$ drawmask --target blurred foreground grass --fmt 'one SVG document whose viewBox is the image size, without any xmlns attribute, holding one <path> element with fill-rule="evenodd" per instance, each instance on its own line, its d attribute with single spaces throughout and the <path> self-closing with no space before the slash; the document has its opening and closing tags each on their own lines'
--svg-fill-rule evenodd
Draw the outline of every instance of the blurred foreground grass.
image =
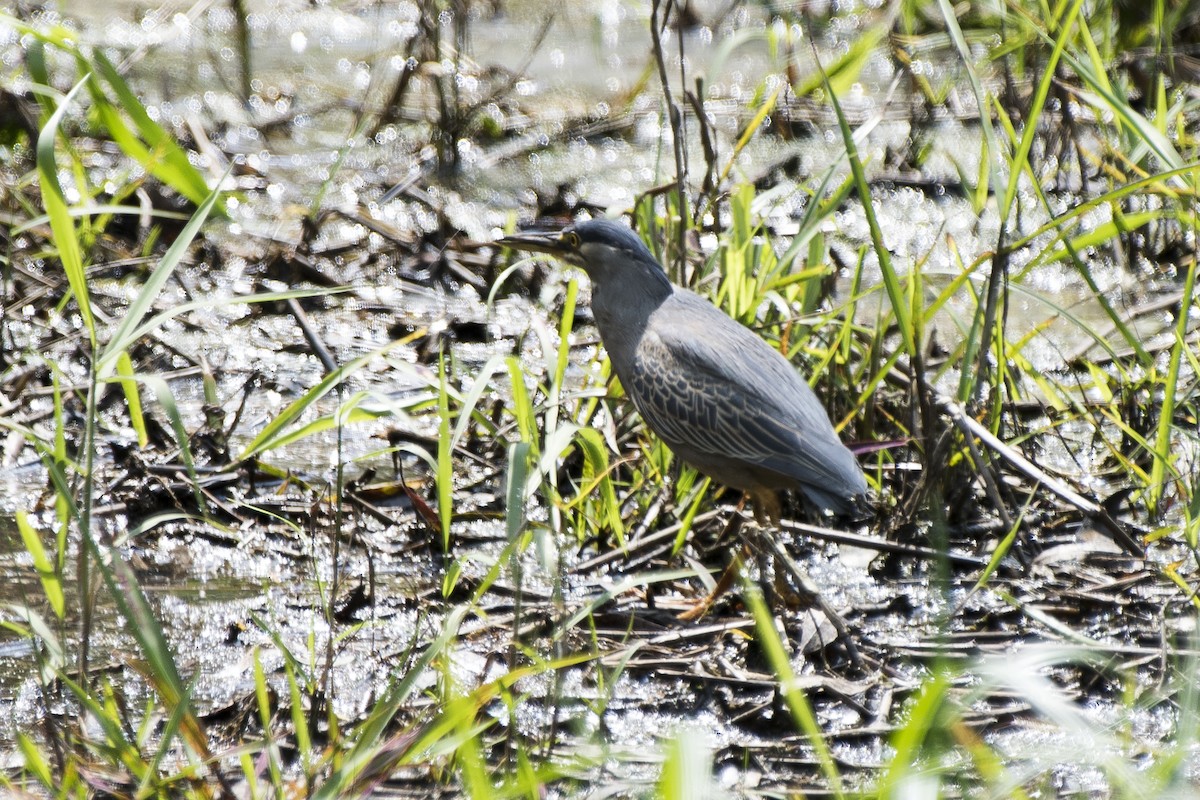
<svg viewBox="0 0 1200 800">
<path fill-rule="evenodd" d="M 453 338 L 418 328 L 342 364 L 333 356 L 324 375 L 233 447 L 240 411 L 202 356 L 186 376 L 205 398 L 199 427 L 179 407 L 184 383 L 154 353 L 163 326 L 235 302 L 305 320 L 302 302 L 346 291 L 310 285 L 167 306 L 160 298 L 177 271 L 216 247 L 202 232 L 228 211 L 230 173 L 213 152 L 185 147 L 157 122 L 103 49 L 81 46 L 69 28 L 7 16 L 21 62 L 6 68 L 4 170 L 6 333 L 3 425 L 12 448 L 30 448 L 47 478 L 36 504 L 14 513 L 36 594 L 6 607 L 0 625 L 30 646 L 23 681 L 36 689 L 41 718 L 20 723 L 1 779 L 11 792 L 56 797 L 343 797 L 392 790 L 490 797 L 602 794 L 685 798 L 759 791 L 723 774 L 737 755 L 687 725 L 650 753 L 622 749 L 605 724 L 639 647 L 616 647 L 608 629 L 613 602 L 642 586 L 701 591 L 714 580 L 688 549 L 689 536 L 717 536 L 730 514 L 713 486 L 686 468 L 673 480 L 670 454 L 626 410 L 603 355 L 575 330 L 580 288 L 569 278 L 538 288 L 538 268 L 481 247 L 452 252 L 480 269 L 489 308 L 516 290 L 553 305 L 556 322 L 529 321 L 536 359 L 521 345 L 473 362 Z M 896 445 L 863 456 L 880 505 L 867 537 L 933 547 L 930 582 L 943 649 L 903 665 L 882 647 L 856 665 L 835 645 L 807 658 L 791 611 L 765 607 L 752 584 L 742 590 L 748 668 L 787 724 L 777 740 L 793 758 L 762 792 L 840 796 L 1190 796 L 1196 792 L 1197 674 L 1187 624 L 1194 616 L 1200 512 L 1196 470 L 1195 107 L 1186 42 L 1197 22 L 1189 3 L 954 6 L 914 0 L 855 17 L 856 43 L 820 70 L 804 57 L 805 33 L 835 27 L 838 19 L 768 14 L 777 72 L 748 103 L 737 135 L 725 141 L 704 115 L 687 117 L 708 144 L 684 159 L 683 107 L 705 108 L 702 87 L 645 85 L 639 90 L 661 98 L 666 181 L 626 210 L 676 280 L 696 287 L 807 369 L 848 440 Z M 184 519 L 225 535 L 256 507 L 236 490 L 262 481 L 305 487 L 315 510 L 279 520 L 313 542 L 312 594 L 321 601 L 302 652 L 267 621 L 256 619 L 283 663 L 272 675 L 251 649 L 252 692 L 235 727 L 201 708 L 129 556 L 151 530 Z M 284 447 L 380 420 L 421 423 L 428 436 L 398 435 L 371 458 L 415 456 L 421 480 L 396 481 L 438 589 L 422 601 L 422 623 L 361 715 L 339 716 L 332 676 L 342 644 L 372 629 L 342 571 L 340 549 L 366 546 L 349 534 L 367 481 L 338 448 L 333 474 L 295 474 L 272 458 Z M 953 273 L 892 252 L 878 213 L 881 193 L 861 153 L 870 122 L 854 128 L 840 102 L 882 52 L 921 115 L 973 100 L 981 150 L 956 185 L 995 242 L 986 252 L 954 254 Z M 1110 635 L 1095 636 L 1008 592 L 1038 569 L 1038 548 L 1064 520 L 1151 546 L 1146 566 L 1115 555 L 1109 580 L 1118 612 L 1146 594 L 1175 626 L 1111 618 Z M 456 167 L 454 141 L 481 131 L 479 102 L 459 95 L 469 14 L 432 2 L 421 5 L 413 56 L 454 69 L 419 71 L 396 87 L 388 115 L 410 104 L 438 112 L 424 123 L 445 167 Z M 828 118 L 843 155 L 799 184 L 808 197 L 785 237 L 771 230 L 782 189 L 738 178 L 737 154 L 773 120 L 807 101 Z M 998 581 L 996 616 L 1015 615 L 1054 642 L 990 656 L 955 648 L 952 616 Z M 172 474 L 169 500 L 116 538 L 96 524 L 97 507 L 136 499 L 109 480 L 109 465 L 129 453 Z M 569 553 L 634 554 L 652 534 L 664 534 L 670 572 L 636 566 L 603 593 L 570 592 Z M 864 755 L 829 718 L 844 677 L 899 691 L 904 698 L 861 726 L 882 743 Z M 1014 306 L 1045 305 L 1072 330 L 1073 349 L 1051 370 L 1029 355 L 1042 331 L 1013 329 Z M 1092 264 L 1103 252 L 1136 282 L 1160 286 L 1162 326 L 1147 337 L 1140 312 L 1100 284 Z M 129 641 L 123 678 L 96 664 L 98 610 L 112 607 Z M 1101 314 L 1084 318 L 1038 284 L 1051 266 L 1089 291 Z M 481 577 L 467 574 L 480 560 L 461 540 L 475 518 L 499 522 L 504 534 Z M 417 388 L 400 398 L 357 382 L 380 358 Z M 556 713 L 567 702 L 588 706 L 592 735 L 567 736 Z M 502 619 L 504 647 L 473 645 L 468 620 Z M 647 36 L 665 76 L 662 20 L 680 19 L 655 3 Z M 96 284 L 116 266 L 135 272 L 129 297 L 116 298 Z M 326 219 L 322 199 L 348 167 L 340 157 L 311 202 L 313 231 Z M 1053 736 L 1006 737 L 992 722 L 1008 713 Z M 927 129 L 915 124 L 911 148 L 896 164 L 919 177 Z M 468 480 L 497 493 L 493 506 L 468 510 L 462 498 Z M 476 646 L 493 666 L 469 681 L 456 664 Z M 847 255 L 839 227 L 860 220 L 865 244 Z M 100 155 L 121 167 L 124 180 L 93 180 Z M 1102 728 L 1086 706 L 1102 695 L 1110 718 Z M 395 121 L 361 114 L 355 136 Z M 590 693 L 565 696 L 581 670 Z M 1019 698 L 1021 707 L 999 713 L 995 698 Z M 919 67 L 937 58 L 956 65 L 940 73 Z M 1142 732 L 1149 714 L 1163 723 L 1156 736 Z M 1161 650 L 1146 645 L 1146 629 L 1162 634 Z M 950 552 L 978 559 L 965 572 Z"/>
</svg>

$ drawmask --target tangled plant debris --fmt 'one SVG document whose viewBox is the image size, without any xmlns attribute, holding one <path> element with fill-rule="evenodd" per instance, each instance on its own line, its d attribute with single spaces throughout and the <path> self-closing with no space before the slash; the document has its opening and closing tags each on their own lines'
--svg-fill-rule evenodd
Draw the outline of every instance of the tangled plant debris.
<svg viewBox="0 0 1200 800">
<path fill-rule="evenodd" d="M 938 795 L 1156 795 L 1196 783 L 1197 367 L 1194 115 L 1187 61 L 1172 54 L 1194 24 L 1184 3 L 1148 17 L 1127 8 L 957 7 L 914 1 L 885 8 L 783 10 L 668 3 L 531 10 L 463 1 L 380 7 L 210 8 L 187 16 L 130 8 L 120 23 L 25 6 L 0 18 L 0 202 L 4 301 L 0 346 L 5 611 L 0 613 L 5 788 L 38 796 L 507 796 L 890 795 L 932 782 Z M 771 556 L 806 604 L 765 604 L 754 564 L 736 570 L 747 514 L 737 497 L 675 463 L 626 402 L 589 319 L 586 280 L 492 244 L 504 232 L 602 214 L 625 215 L 677 282 L 697 289 L 781 351 L 809 377 L 870 478 L 876 516 L 840 530 L 790 504 Z M 723 579 L 733 586 L 698 621 L 680 620 Z"/>
</svg>

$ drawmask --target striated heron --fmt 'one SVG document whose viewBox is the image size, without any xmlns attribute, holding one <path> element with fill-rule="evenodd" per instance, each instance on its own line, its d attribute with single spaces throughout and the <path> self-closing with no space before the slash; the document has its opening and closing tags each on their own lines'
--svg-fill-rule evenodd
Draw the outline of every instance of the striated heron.
<svg viewBox="0 0 1200 800">
<path fill-rule="evenodd" d="M 618 378 L 647 424 L 682 460 L 722 484 L 746 492 L 753 502 L 757 516 L 779 523 L 778 490 L 797 490 L 817 508 L 842 516 L 857 512 L 868 486 L 854 455 L 841 443 L 816 395 L 784 356 L 700 295 L 672 284 L 662 267 L 633 230 L 608 220 L 582 221 L 554 234 L 523 234 L 500 239 L 497 243 L 516 249 L 548 253 L 585 270 L 592 283 L 592 312 L 603 343 Z"/>
</svg>

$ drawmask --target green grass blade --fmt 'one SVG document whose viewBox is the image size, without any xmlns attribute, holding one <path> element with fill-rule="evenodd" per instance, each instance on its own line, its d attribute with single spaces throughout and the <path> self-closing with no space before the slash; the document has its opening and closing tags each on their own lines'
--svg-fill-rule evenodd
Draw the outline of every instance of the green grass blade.
<svg viewBox="0 0 1200 800">
<path fill-rule="evenodd" d="M 63 674 L 60 679 L 90 717 L 89 721 L 96 726 L 102 735 L 105 748 L 109 750 L 108 757 L 128 770 L 132 777 L 140 782 L 147 778 L 147 765 L 138 750 L 126 735 L 121 718 L 110 701 L 112 689 L 108 687 L 102 692 L 92 692 Z"/>
<path fill-rule="evenodd" d="M 437 508 L 443 553 L 450 553 L 454 474 L 454 468 L 452 455 L 451 418 L 446 372 L 445 358 L 444 353 L 439 359 L 438 375 L 439 387 L 437 399 L 438 427 L 436 489 L 438 504 Z"/>
<path fill-rule="evenodd" d="M 51 793 L 54 797 L 60 789 L 59 781 L 54 779 L 54 775 L 57 771 L 52 768 L 46 756 L 29 736 L 20 731 L 16 733 L 18 749 L 23 759 L 23 769 L 28 772 Z"/>
<path fill-rule="evenodd" d="M 279 761 L 278 749 L 273 740 L 272 732 L 274 728 L 272 724 L 273 713 L 270 701 L 271 691 L 262 666 L 260 649 L 255 648 L 253 655 L 253 667 L 254 691 L 259 720 L 267 739 L 265 743 L 266 757 L 272 785 L 278 798 L 286 796 L 283 784 L 282 770 Z"/>
<path fill-rule="evenodd" d="M 550 388 L 549 400 L 553 408 L 557 408 L 570 359 L 571 332 L 573 327 L 579 285 L 577 280 L 572 279 L 568 281 L 561 311 L 558 333 L 559 339 L 559 345 L 557 349 L 552 382 Z"/>
<path fill-rule="evenodd" d="M 1157 510 L 1165 493 L 1167 472 L 1174 462 L 1175 457 L 1172 439 L 1181 365 L 1184 350 L 1189 347 L 1187 339 L 1191 307 L 1195 301 L 1195 289 L 1197 261 L 1193 258 L 1186 271 L 1180 310 L 1174 331 L 1175 339 L 1170 353 L 1167 374 L 1162 389 L 1163 399 L 1157 426 L 1153 459 L 1150 472 L 1148 505 L 1153 510 Z M 1200 543 L 1191 537 L 1194 527 L 1189 525 L 1189 546 L 1195 549 Z"/>
<path fill-rule="evenodd" d="M 382 738 L 403 704 L 419 687 L 426 676 L 426 672 L 437 658 L 444 657 L 458 636 L 460 627 L 471 606 L 463 605 L 454 608 L 446 617 L 439 635 L 415 660 L 405 665 L 402 676 L 390 683 L 365 720 L 358 728 L 354 743 L 341 762 L 313 796 L 313 800 L 335 800 L 344 796 L 361 772 L 374 760 L 386 743 Z"/>
<path fill-rule="evenodd" d="M 854 137 L 842 108 L 827 79 L 823 83 L 829 100 L 835 112 L 851 169 L 856 189 L 861 201 L 865 219 L 868 225 L 873 248 L 879 264 L 885 288 L 906 353 L 917 356 L 908 299 L 900 278 L 894 267 L 875 212 L 870 188 Z"/>
<path fill-rule="evenodd" d="M 296 740 L 296 746 L 302 765 L 302 771 L 306 778 L 312 774 L 312 759 L 313 755 L 312 742 L 308 719 L 305 713 L 301 686 L 296 674 L 296 668 L 291 659 L 287 659 L 284 663 L 284 667 L 289 695 L 291 720 Z"/>
<path fill-rule="evenodd" d="M 798 97 L 804 97 L 824 86 L 827 91 L 841 93 L 853 90 L 855 83 L 859 81 L 863 70 L 877 51 L 877 46 L 889 30 L 885 25 L 873 25 L 852 39 L 846 49 L 830 64 L 822 66 L 818 73 L 810 76 L 793 87 L 794 95 Z"/>
<path fill-rule="evenodd" d="M 942 720 L 944 707 L 948 701 L 947 695 L 951 687 L 951 676 L 942 670 L 926 680 L 916 701 L 909 711 L 904 722 L 892 737 L 893 756 L 889 759 L 889 767 L 880 784 L 879 797 L 907 797 L 906 789 L 913 789 L 912 781 L 924 771 L 922 751 L 932 732 L 948 727 L 947 723 Z"/>
<path fill-rule="evenodd" d="M 115 360 L 136 341 L 135 334 L 141 335 L 139 327 L 161 292 L 164 285 L 184 258 L 195 237 L 216 204 L 221 193 L 218 187 L 208 194 L 145 283 L 127 310 L 119 326 L 101 352 L 98 361 L 98 375 L 102 379 L 108 376 L 115 365 Z"/>
<path fill-rule="evenodd" d="M 37 642 L 41 651 L 39 662 L 40 671 L 38 677 L 43 685 L 48 685 L 54 681 L 67 662 L 67 652 L 64 647 L 62 641 L 42 615 L 33 610 L 27 605 L 18 605 L 11 604 L 0 607 L 10 612 L 11 616 L 21 622 L 11 622 L 4 618 L 0 618 L 0 629 L 10 630 L 17 635 Z"/>
<path fill-rule="evenodd" d="M 93 88 L 93 96 L 107 123 L 116 124 L 117 128 L 109 127 L 109 132 L 126 153 L 139 162 L 153 175 L 197 205 L 207 202 L 215 192 L 210 192 L 203 175 L 192 165 L 187 154 L 164 129 L 152 120 L 143 105 L 103 52 L 97 50 L 92 54 L 96 70 L 114 91 L 122 109 L 134 123 L 141 141 L 133 137 L 107 100 L 98 90 L 98 86 Z M 209 207 L 216 206 L 218 215 L 225 215 L 224 207 L 215 201 Z"/>
<path fill-rule="evenodd" d="M 1063 58 L 1083 81 L 1092 87 L 1094 93 L 1078 92 L 1077 96 L 1102 114 L 1111 112 L 1132 132 L 1137 143 L 1154 154 L 1170 171 L 1184 169 L 1185 161 L 1174 145 L 1155 124 L 1131 106 L 1128 101 L 1114 92 L 1106 77 L 1101 78 L 1088 62 L 1078 58 L 1068 51 L 1063 54 Z M 1136 159 L 1137 152 L 1130 154 Z"/>
<path fill-rule="evenodd" d="M 119 378 L 119 382 L 126 399 L 126 404 L 129 414 L 131 426 L 134 430 L 140 447 L 145 448 L 149 442 L 149 438 L 142 407 L 140 395 L 132 363 L 127 351 L 122 351 L 116 360 L 115 369 Z"/>
<path fill-rule="evenodd" d="M 261 452 L 276 450 L 331 430 L 335 430 L 339 427 L 374 421 L 394 413 L 389 409 L 364 408 L 357 405 L 371 396 L 366 392 L 359 392 L 351 396 L 335 411 L 298 426 L 282 430 L 263 447 Z"/>
<path fill-rule="evenodd" d="M 25 511 L 19 509 L 14 517 L 26 550 L 32 559 L 34 568 L 37 573 L 47 599 L 55 615 L 60 621 L 64 619 L 65 611 L 65 598 L 61 576 L 55 565 L 55 561 L 49 557 L 41 541 L 41 537 L 33 527 Z"/>
<path fill-rule="evenodd" d="M 476 409 L 484 393 L 491 389 L 491 377 L 505 367 L 505 357 L 501 355 L 493 355 L 474 375 L 471 389 L 464 397 L 458 412 L 452 436 L 452 447 L 458 447 L 473 419 L 494 433 L 496 426 Z"/>
<path fill-rule="evenodd" d="M 525 513 L 525 498 L 524 489 L 530 464 L 531 446 L 528 442 L 517 442 L 508 447 L 508 466 L 505 489 L 506 503 L 506 535 L 509 542 L 514 542 L 524 529 L 526 520 Z"/>
<path fill-rule="evenodd" d="M 208 515 L 207 504 L 200 486 L 199 476 L 196 472 L 190 448 L 190 438 L 174 397 L 166 381 L 157 376 L 149 375 L 138 378 L 153 390 L 160 406 L 167 415 L 176 437 L 176 443 L 190 479 L 193 495 L 199 509 L 204 516 Z"/>
<path fill-rule="evenodd" d="M 724 184 L 735 165 L 740 154 L 750 141 L 754 134 L 768 117 L 775 106 L 783 87 L 779 86 L 764 101 L 758 109 L 755 115 L 744 128 L 729 157 L 716 183 L 719 187 Z"/>
<path fill-rule="evenodd" d="M 95 322 L 91 306 L 82 251 L 77 230 L 69 210 L 62 187 L 59 181 L 55 152 L 56 139 L 65 114 L 76 94 L 89 79 L 86 75 L 61 101 L 39 133 L 36 149 L 36 161 L 43 204 L 50 220 L 55 245 L 89 337 L 94 348 L 96 336 Z"/>
<path fill-rule="evenodd" d="M 609 465 L 608 448 L 602 434 L 594 428 L 581 428 L 576 431 L 576 442 L 583 452 L 584 458 L 583 483 L 585 487 L 595 484 L 599 492 L 600 513 L 598 522 L 604 527 L 612 531 L 620 547 L 625 548 L 625 532 L 621 515 L 620 504 L 612 478 Z"/>
<path fill-rule="evenodd" d="M 90 544 L 97 559 L 103 580 L 128 631 L 138 644 L 145 662 L 134 665 L 139 673 L 158 693 L 165 707 L 173 710 L 181 706 L 185 708 L 180 724 L 183 738 L 195 753 L 206 759 L 211 757 L 206 734 L 189 701 L 189 686 L 184 683 L 179 673 L 176 660 L 160 624 L 139 585 L 131 567 L 120 559 L 113 559 L 111 565 L 100 562 L 98 545 L 91 540 Z"/>
<path fill-rule="evenodd" d="M 982 130 L 982 146 L 985 150 L 981 155 L 980 177 L 972 203 L 979 208 L 983 207 L 990 186 L 1002 186 L 1003 163 L 1002 152 L 993 127 L 990 113 L 980 113 L 979 120 Z M 989 109 L 992 105 L 974 66 L 972 50 L 958 22 L 958 14 L 950 0 L 937 0 L 937 5 L 951 40 L 958 52 L 978 108 L 982 110 Z"/>
<path fill-rule="evenodd" d="M 1173 169 L 1150 175 L 1116 187 L 1086 202 L 1079 203 L 1012 242 L 1010 247 L 1014 252 L 1031 245 L 1042 239 L 1047 232 L 1058 230 L 1059 240 L 1067 238 L 1069 226 L 1079 224 L 1095 213 L 1097 207 L 1104 205 L 1119 207 L 1119 202 L 1127 198 L 1145 194 L 1149 191 L 1164 192 L 1167 184 L 1176 178 L 1200 171 L 1200 162 L 1193 161 Z"/>
<path fill-rule="evenodd" d="M 712 779 L 712 755 L 705 733 L 693 728 L 685 728 L 671 741 L 658 785 L 657 796 L 660 800 L 692 800 L 717 796 Z"/>
<path fill-rule="evenodd" d="M 265 426 L 243 449 L 234 461 L 242 462 L 277 446 L 278 442 L 285 433 L 285 429 L 327 394 L 348 377 L 360 369 L 371 360 L 393 349 L 407 344 L 412 336 L 389 343 L 377 350 L 364 354 L 329 373 L 319 382 L 290 404 Z"/>
<path fill-rule="evenodd" d="M 778 690 L 788 707 L 798 728 L 808 739 L 814 751 L 822 773 L 836 798 L 844 797 L 841 776 L 820 726 L 803 690 L 799 685 L 783 642 L 775 626 L 775 619 L 769 611 L 758 587 L 744 580 L 743 594 L 754 618 L 758 640 L 779 682 Z"/>
<path fill-rule="evenodd" d="M 148 769 L 136 796 L 141 797 L 153 797 L 152 789 L 159 772 L 159 767 L 166 758 L 174 752 L 173 743 L 189 712 L 193 692 L 199 676 L 196 676 L 187 686 L 183 701 L 170 708 L 168 717 L 161 730 L 156 732 L 158 745 L 148 764 Z M 151 724 L 158 721 L 154 714 L 146 713 L 145 722 Z"/>
<path fill-rule="evenodd" d="M 1028 171 L 1030 180 L 1036 183 L 1039 177 L 1033 173 L 1029 160 L 1029 155 L 1038 132 L 1038 121 L 1045 108 L 1046 101 L 1055 76 L 1055 70 L 1073 30 L 1075 21 L 1082 6 L 1082 0 L 1074 0 L 1059 24 L 1059 35 L 1047 60 L 1047 64 L 1041 67 L 1042 77 L 1031 101 L 1029 115 L 1025 121 L 1023 133 L 1009 167 L 1009 179 L 999 208 L 1002 219 L 1010 217 L 1022 174 Z"/>
<path fill-rule="evenodd" d="M 511 412 L 517 425 L 517 430 L 521 441 L 536 445 L 538 438 L 538 426 L 536 414 L 524 379 L 525 375 L 524 368 L 519 359 L 515 357 L 508 357 L 507 362 L 512 394 L 511 400 L 512 406 Z"/>
</svg>

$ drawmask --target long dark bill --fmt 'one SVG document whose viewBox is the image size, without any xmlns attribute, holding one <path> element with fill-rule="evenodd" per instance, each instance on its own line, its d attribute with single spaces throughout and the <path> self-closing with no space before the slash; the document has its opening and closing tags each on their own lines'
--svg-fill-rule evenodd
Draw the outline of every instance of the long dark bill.
<svg viewBox="0 0 1200 800">
<path fill-rule="evenodd" d="M 515 249 L 527 251 L 540 252 L 558 255 L 566 254 L 569 250 L 568 246 L 563 242 L 558 232 L 537 234 L 531 233 L 513 235 L 496 240 L 495 244 L 501 245 Z"/>
</svg>

